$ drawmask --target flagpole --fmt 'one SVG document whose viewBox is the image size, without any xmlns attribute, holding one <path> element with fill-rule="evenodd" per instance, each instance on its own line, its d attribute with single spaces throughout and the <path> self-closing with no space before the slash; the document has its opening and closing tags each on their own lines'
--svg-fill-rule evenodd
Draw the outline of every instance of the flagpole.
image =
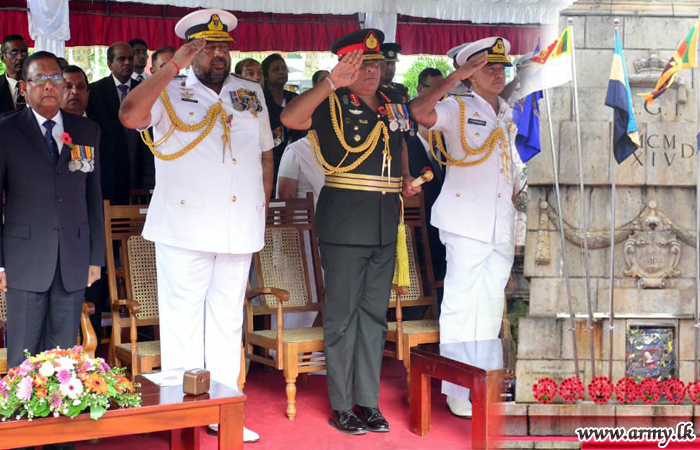
<svg viewBox="0 0 700 450">
<path fill-rule="evenodd" d="M 546 113 L 548 121 L 548 125 L 552 158 L 551 157 L 554 180 L 554 187 L 558 216 L 558 225 L 560 237 L 562 269 L 564 273 L 570 322 L 571 326 L 570 330 L 572 338 L 572 345 L 575 373 L 576 376 L 580 376 L 577 344 L 575 332 L 576 326 L 575 312 L 573 307 L 571 286 L 566 257 L 566 241 L 564 228 L 562 207 L 558 172 L 557 149 L 555 145 L 552 122 L 551 109 L 548 89 L 544 88 L 542 92 L 545 100 Z"/>
<path fill-rule="evenodd" d="M 585 192 L 583 172 L 581 135 L 580 114 L 578 99 L 575 53 L 575 42 L 573 22 L 573 18 L 567 18 L 568 25 L 571 27 L 572 59 L 571 57 L 574 107 L 576 122 L 576 147 L 577 151 L 580 199 L 580 204 L 584 251 L 584 265 L 588 314 L 587 321 L 590 339 L 590 357 L 592 366 L 591 369 L 592 377 L 596 378 L 595 357 L 595 342 L 593 330 L 593 315 L 591 298 L 590 275 L 589 253 L 588 240 L 588 227 L 585 204 Z"/>
<path fill-rule="evenodd" d="M 699 148 L 696 148 L 696 208 L 696 237 L 695 241 L 696 259 L 695 285 L 696 289 L 695 302 L 695 309 L 694 313 L 695 317 L 694 332 L 694 380 L 698 380 L 699 376 L 698 362 L 700 358 L 700 352 L 698 339 L 700 330 L 700 164 L 698 160 L 699 157 L 698 152 Z M 697 113 L 696 122 L 700 122 L 700 87 L 698 84 L 700 81 L 700 74 L 697 67 L 694 70 L 696 76 L 694 88 L 695 88 Z M 696 139 L 696 146 L 697 146 L 700 139 Z M 698 16 L 700 21 L 700 10 Z M 696 57 L 698 50 L 696 47 Z M 700 136 L 700 130 L 697 131 Z"/>
<path fill-rule="evenodd" d="M 611 137 L 610 169 L 611 183 L 611 220 L 610 249 L 609 300 L 609 325 L 608 329 L 609 335 L 609 356 L 608 379 L 613 380 L 613 361 L 614 305 L 614 260 L 615 256 L 616 212 L 616 172 L 614 150 L 614 137 Z M 615 40 L 617 37 L 620 21 L 616 18 L 613 22 L 614 26 Z M 622 60 L 622 64 L 626 63 Z"/>
</svg>

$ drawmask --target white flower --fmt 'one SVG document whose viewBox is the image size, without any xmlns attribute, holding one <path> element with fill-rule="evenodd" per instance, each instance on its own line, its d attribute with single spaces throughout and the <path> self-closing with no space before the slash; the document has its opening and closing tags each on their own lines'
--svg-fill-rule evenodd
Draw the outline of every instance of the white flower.
<svg viewBox="0 0 700 450">
<path fill-rule="evenodd" d="M 47 377 L 47 378 L 52 376 L 55 372 L 55 370 L 53 365 L 54 364 L 49 361 L 45 361 L 41 366 L 39 370 L 39 372 L 42 376 Z"/>
<path fill-rule="evenodd" d="M 66 357 L 60 357 L 55 360 L 55 364 L 59 364 L 58 365 L 57 371 L 58 370 L 64 369 L 69 371 L 73 371 L 76 363 L 76 361 L 70 358 Z"/>
<path fill-rule="evenodd" d="M 62 396 L 71 398 L 72 399 L 76 399 L 84 390 L 82 382 L 76 378 L 71 378 L 68 382 L 61 384 L 59 389 Z"/>
</svg>

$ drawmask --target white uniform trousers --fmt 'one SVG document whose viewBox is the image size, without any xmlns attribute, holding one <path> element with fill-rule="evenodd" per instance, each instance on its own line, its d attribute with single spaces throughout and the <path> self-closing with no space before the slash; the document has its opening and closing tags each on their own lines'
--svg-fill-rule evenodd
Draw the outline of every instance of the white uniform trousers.
<svg viewBox="0 0 700 450">
<path fill-rule="evenodd" d="M 514 242 L 499 244 L 483 242 L 441 230 L 440 237 L 446 248 L 446 258 L 447 264 L 444 285 L 444 293 L 439 320 L 441 343 L 450 343 L 497 339 L 501 327 L 505 298 L 504 290 L 508 281 L 514 258 Z M 469 390 L 451 383 L 443 382 L 442 389 L 443 394 L 461 400 L 469 398 Z"/>
<path fill-rule="evenodd" d="M 210 372 L 212 379 L 236 391 L 240 367 L 241 338 L 243 318 L 243 303 L 249 272 L 252 254 L 225 254 L 189 250 L 156 242 L 156 261 L 157 265 L 161 347 L 161 364 L 163 370 L 178 368 L 204 368 Z"/>
</svg>

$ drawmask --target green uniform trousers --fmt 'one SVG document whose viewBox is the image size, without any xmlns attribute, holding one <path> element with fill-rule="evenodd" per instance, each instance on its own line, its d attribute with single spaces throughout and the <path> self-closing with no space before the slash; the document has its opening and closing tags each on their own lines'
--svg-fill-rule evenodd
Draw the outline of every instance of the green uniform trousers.
<svg viewBox="0 0 700 450">
<path fill-rule="evenodd" d="M 320 242 L 320 251 L 326 289 L 326 304 L 323 318 L 324 344 L 327 372 L 327 383 L 331 408 L 335 410 L 349 410 L 355 405 L 377 408 L 383 350 L 387 331 L 387 321 L 386 316 L 389 303 L 396 256 L 396 243 L 380 246 L 337 245 Z"/>
</svg>

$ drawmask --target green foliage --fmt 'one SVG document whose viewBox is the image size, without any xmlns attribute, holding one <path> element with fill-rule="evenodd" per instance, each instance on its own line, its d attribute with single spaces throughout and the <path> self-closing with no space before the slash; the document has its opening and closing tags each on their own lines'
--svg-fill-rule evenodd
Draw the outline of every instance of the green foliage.
<svg viewBox="0 0 700 450">
<path fill-rule="evenodd" d="M 4 74 L 5 72 L 5 66 L 3 62 L 1 60 L 0 63 L 0 74 Z"/>
<path fill-rule="evenodd" d="M 452 66 L 443 60 L 435 57 L 425 56 L 417 60 L 404 75 L 403 84 L 408 88 L 409 94 L 412 98 L 416 94 L 416 90 L 418 85 L 418 78 L 420 73 L 425 69 L 429 67 L 435 68 L 441 71 L 444 76 L 448 76 L 453 70 Z"/>
</svg>

